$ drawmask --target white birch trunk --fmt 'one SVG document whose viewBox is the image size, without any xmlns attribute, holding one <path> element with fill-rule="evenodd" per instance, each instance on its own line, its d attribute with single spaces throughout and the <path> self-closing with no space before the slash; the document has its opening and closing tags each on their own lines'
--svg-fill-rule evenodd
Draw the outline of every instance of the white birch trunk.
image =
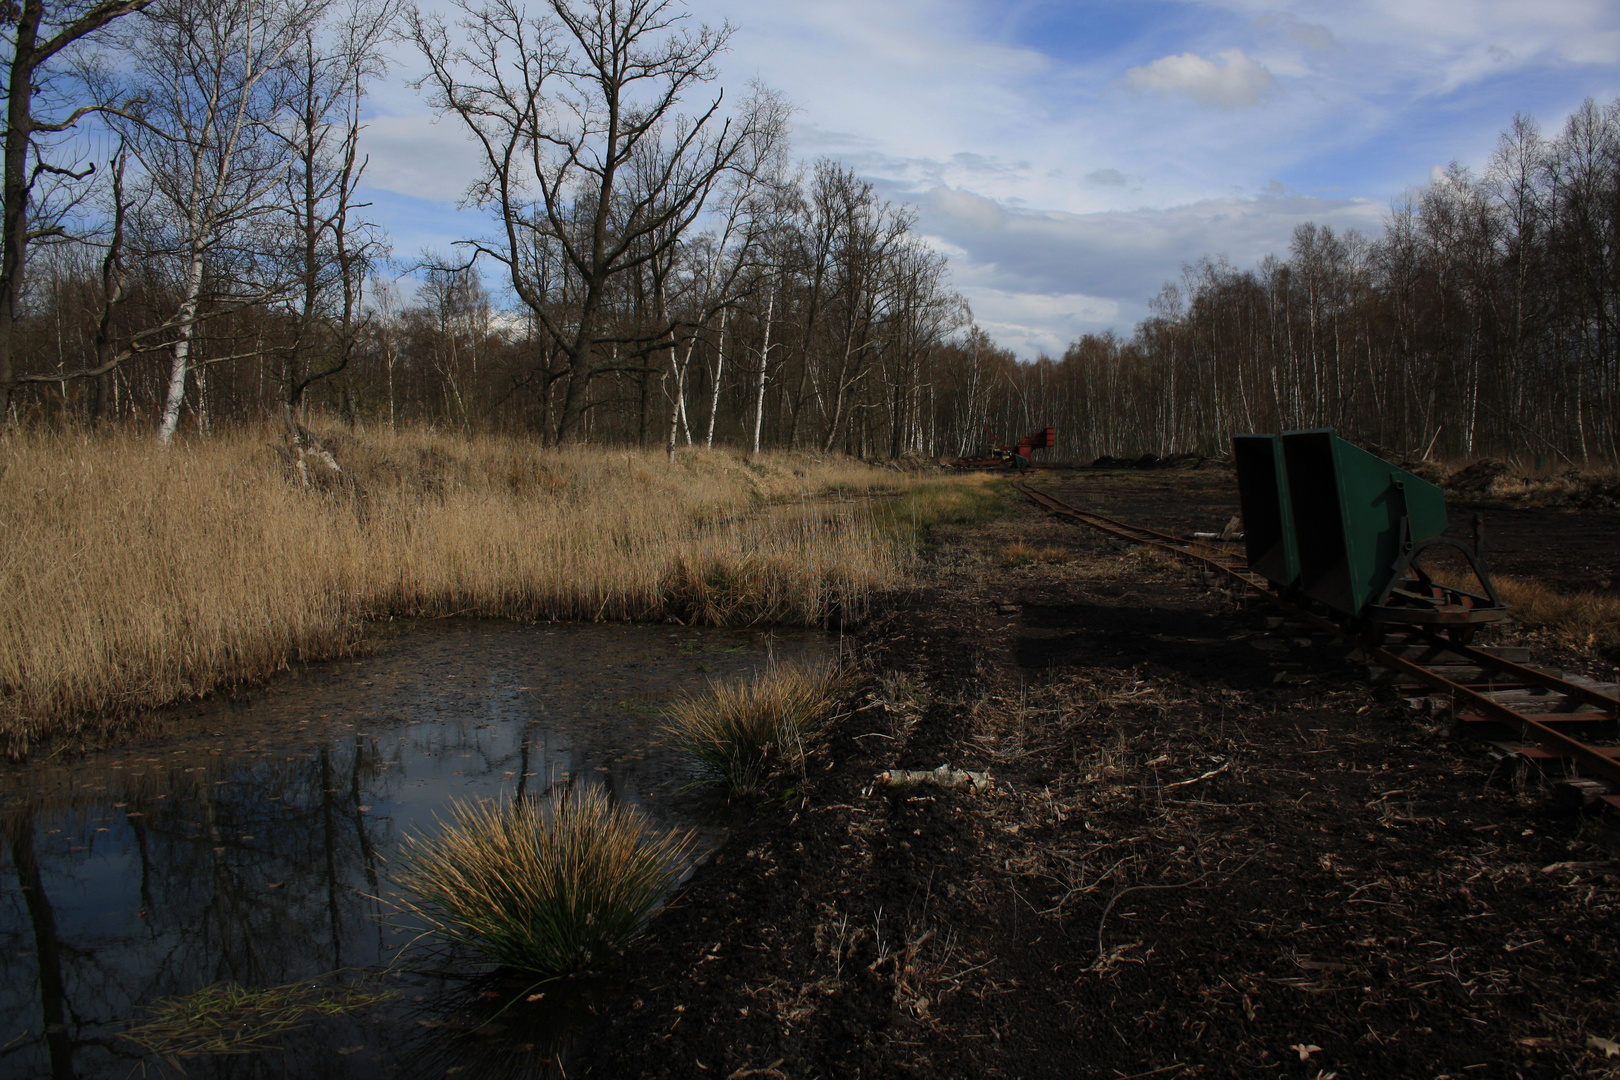
<svg viewBox="0 0 1620 1080">
<path fill-rule="evenodd" d="M 688 348 L 684 359 L 676 360 L 676 351 L 671 349 L 672 363 L 675 369 L 673 393 L 667 449 L 667 457 L 672 460 L 676 449 L 679 432 L 684 427 L 685 413 L 684 399 L 686 375 L 697 339 L 695 334 L 689 339 Z M 688 432 L 688 445 L 691 440 Z"/>
<path fill-rule="evenodd" d="M 717 357 L 712 389 L 711 404 L 705 443 L 706 447 L 712 448 L 720 393 L 721 378 L 723 373 L 725 350 L 725 335 L 729 309 L 722 312 L 717 348 Z"/>
<path fill-rule="evenodd" d="M 767 312 L 763 332 L 763 342 L 760 355 L 760 363 L 756 383 L 756 396 L 751 446 L 751 453 L 758 454 L 760 447 L 763 409 L 774 306 L 774 294 L 768 301 Z"/>
<path fill-rule="evenodd" d="M 203 273 L 203 258 L 200 250 L 194 250 L 188 268 L 186 290 L 177 318 L 177 338 L 172 351 L 171 370 L 165 406 L 159 434 L 161 443 L 167 445 L 171 443 L 175 435 L 184 398 L 189 367 L 189 352 L 202 285 Z"/>
</svg>

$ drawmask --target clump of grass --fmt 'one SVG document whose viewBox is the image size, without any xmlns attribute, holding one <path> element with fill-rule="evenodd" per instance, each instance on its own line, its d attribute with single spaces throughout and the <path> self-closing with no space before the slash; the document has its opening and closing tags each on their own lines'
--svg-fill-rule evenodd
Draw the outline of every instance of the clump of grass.
<svg viewBox="0 0 1620 1080">
<path fill-rule="evenodd" d="M 1027 565 L 1037 561 L 1051 565 L 1066 564 L 1072 560 L 1072 553 L 1066 548 L 1058 546 L 1050 546 L 1039 548 L 1020 541 L 1016 541 L 1002 548 L 1001 555 L 1003 564 L 1007 566 L 1018 566 Z"/>
<path fill-rule="evenodd" d="M 1007 566 L 1019 566 L 1026 565 L 1035 561 L 1040 553 L 1037 549 L 1020 541 L 1016 541 L 1007 545 L 1002 549 L 1001 556 L 1003 564 Z"/>
<path fill-rule="evenodd" d="M 119 1036 L 168 1061 L 180 1072 L 183 1058 L 219 1055 L 240 1055 L 273 1048 L 277 1037 L 300 1028 L 316 1017 L 344 1015 L 386 999 L 389 994 L 367 991 L 359 987 L 323 986 L 304 981 L 269 987 L 247 988 L 232 982 L 215 983 L 187 995 L 162 999 L 143 1008 L 144 1017 L 128 1026 Z"/>
<path fill-rule="evenodd" d="M 495 963 L 546 975 L 564 975 L 602 968 L 639 932 L 677 879 L 691 855 L 692 833 L 652 831 L 639 810 L 615 803 L 598 787 L 537 801 L 480 801 L 452 803 L 449 821 L 435 837 L 407 836 L 397 882 L 413 896 L 403 907 L 446 945 L 463 947 Z"/>
<path fill-rule="evenodd" d="M 1620 650 L 1620 597 L 1592 592 L 1561 594 L 1538 582 L 1506 576 L 1492 577 L 1499 595 L 1511 610 L 1512 617 L 1522 625 L 1546 628 L 1577 651 L 1590 653 L 1600 650 Z"/>
<path fill-rule="evenodd" d="M 739 680 L 714 683 L 703 693 L 682 698 L 673 705 L 662 733 L 671 745 L 697 759 L 701 783 L 723 785 L 735 794 L 758 790 L 769 775 L 802 761 L 804 741 L 828 714 L 846 680 L 836 666 L 777 666 L 753 681 Z"/>
</svg>

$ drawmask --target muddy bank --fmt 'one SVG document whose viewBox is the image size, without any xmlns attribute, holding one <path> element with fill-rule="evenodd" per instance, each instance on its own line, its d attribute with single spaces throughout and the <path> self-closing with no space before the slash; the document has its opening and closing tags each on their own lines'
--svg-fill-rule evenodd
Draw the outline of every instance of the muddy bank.
<svg viewBox="0 0 1620 1080">
<path fill-rule="evenodd" d="M 568 1068 L 568 1076 L 972 1077 L 1551 1077 L 1620 1075 L 1596 1039 L 1620 1039 L 1614 924 L 1620 890 L 1610 823 L 1555 810 L 1533 779 L 1499 768 L 1483 748 L 1406 714 L 1389 691 L 1357 682 L 1353 671 L 1266 631 L 1266 610 L 1233 605 L 1184 569 L 1018 507 L 994 526 L 938 532 L 923 588 L 893 601 L 861 634 L 861 649 L 877 676 L 826 740 L 783 807 L 759 806 L 637 947 L 638 969 Z M 1063 499 L 1175 533 L 1223 522 L 1235 500 L 1222 473 L 1061 478 Z M 994 774 L 996 794 L 873 790 L 880 770 L 945 764 Z M 1005 566 L 1000 552 L 1012 542 L 1067 551 L 1069 560 Z"/>
</svg>

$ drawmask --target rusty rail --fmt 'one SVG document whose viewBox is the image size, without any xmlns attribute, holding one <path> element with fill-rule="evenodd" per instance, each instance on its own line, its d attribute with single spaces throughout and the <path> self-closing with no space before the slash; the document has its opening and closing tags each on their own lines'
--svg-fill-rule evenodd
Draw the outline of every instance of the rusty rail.
<svg viewBox="0 0 1620 1080">
<path fill-rule="evenodd" d="M 1460 702 L 1480 716 L 1517 730 L 1521 738 L 1535 743 L 1550 756 L 1571 763 L 1588 776 L 1603 779 L 1620 791 L 1620 747 L 1602 747 L 1585 743 L 1528 714 L 1510 708 L 1484 693 L 1383 648 L 1380 635 L 1361 637 L 1354 630 L 1304 608 L 1276 591 L 1268 581 L 1248 571 L 1245 565 L 1223 561 L 1196 551 L 1190 541 L 1079 509 L 1022 481 L 1012 485 L 1038 506 L 1059 517 L 1081 524 L 1128 542 L 1155 547 L 1218 572 L 1257 595 L 1345 638 L 1358 638 L 1366 656 L 1450 698 L 1456 714 Z M 1420 630 L 1418 634 L 1434 645 L 1479 667 L 1498 672 L 1524 686 L 1542 688 L 1597 708 L 1599 713 L 1575 714 L 1611 723 L 1620 717 L 1620 699 L 1595 689 Z M 1598 796 L 1605 803 L 1620 808 L 1620 792 Z"/>
</svg>

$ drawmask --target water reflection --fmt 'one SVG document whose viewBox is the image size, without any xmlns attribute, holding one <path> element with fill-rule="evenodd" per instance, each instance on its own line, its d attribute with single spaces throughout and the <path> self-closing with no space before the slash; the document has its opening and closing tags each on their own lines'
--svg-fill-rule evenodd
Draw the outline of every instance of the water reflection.
<svg viewBox="0 0 1620 1080">
<path fill-rule="evenodd" d="M 260 987 L 347 971 L 394 992 L 388 1004 L 289 1037 L 283 1052 L 187 1060 L 188 1075 L 343 1077 L 527 1073 L 550 1048 L 557 1011 L 525 1001 L 492 1020 L 467 1011 L 466 1001 L 508 1004 L 500 987 L 468 993 L 467 971 L 423 971 L 419 965 L 388 966 L 410 939 L 405 929 L 380 917 L 391 905 L 386 861 L 405 832 L 428 827 L 450 797 L 539 796 L 564 783 L 598 783 L 663 824 L 704 825 L 681 792 L 682 764 L 652 746 L 658 703 L 706 679 L 759 668 L 768 654 L 825 650 L 822 638 L 609 626 L 533 627 L 467 622 L 430 625 L 393 643 L 378 656 L 290 675 L 243 705 L 220 704 L 173 721 L 167 737 L 67 764 L 36 762 L 0 771 L 0 1077 L 123 1077 L 151 1062 L 118 1032 L 140 1005 L 224 980 Z"/>
</svg>

